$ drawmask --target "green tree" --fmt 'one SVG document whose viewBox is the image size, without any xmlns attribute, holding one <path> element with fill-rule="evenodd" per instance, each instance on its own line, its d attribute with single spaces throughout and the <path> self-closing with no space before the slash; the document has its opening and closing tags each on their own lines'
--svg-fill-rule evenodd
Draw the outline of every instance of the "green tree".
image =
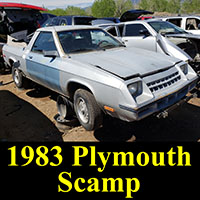
<svg viewBox="0 0 200 200">
<path fill-rule="evenodd" d="M 123 13 L 129 10 L 133 9 L 133 4 L 131 0 L 115 0 L 116 9 L 115 11 L 115 15 L 116 17 L 120 17 Z"/>
<path fill-rule="evenodd" d="M 184 0 L 184 2 L 182 4 L 182 9 L 181 9 L 183 13 L 191 14 L 192 13 L 200 13 L 200 0 Z"/>
<path fill-rule="evenodd" d="M 151 11 L 164 12 L 167 10 L 168 2 L 167 0 L 150 0 L 150 9 Z"/>
<path fill-rule="evenodd" d="M 64 9 L 56 8 L 57 9 L 49 10 L 47 12 L 58 16 L 63 15 L 67 14 L 66 13 Z"/>
<path fill-rule="evenodd" d="M 100 17 L 98 18 L 105 17 L 113 17 L 115 13 L 116 7 L 115 1 L 113 0 L 95 0 L 95 2 L 93 4 L 92 9 L 91 7 L 92 15 L 95 17 Z"/>
<path fill-rule="evenodd" d="M 150 9 L 150 0 L 141 0 L 139 4 L 139 8 L 141 9 L 148 10 Z"/>
<path fill-rule="evenodd" d="M 166 11 L 170 13 L 180 13 L 181 5 L 181 0 L 169 0 L 168 3 Z"/>
<path fill-rule="evenodd" d="M 87 15 L 86 11 L 78 7 L 70 6 L 68 6 L 65 11 L 66 13 L 66 15 L 78 15 L 83 16 Z"/>
<path fill-rule="evenodd" d="M 152 11 L 163 12 L 167 10 L 168 2 L 168 0 L 141 0 L 139 4 L 139 8 L 141 9 L 148 10 Z"/>
<path fill-rule="evenodd" d="M 65 9 L 57 8 L 58 9 L 48 10 L 47 12 L 58 16 L 65 15 L 87 15 L 86 11 L 78 7 L 70 6 Z"/>
</svg>

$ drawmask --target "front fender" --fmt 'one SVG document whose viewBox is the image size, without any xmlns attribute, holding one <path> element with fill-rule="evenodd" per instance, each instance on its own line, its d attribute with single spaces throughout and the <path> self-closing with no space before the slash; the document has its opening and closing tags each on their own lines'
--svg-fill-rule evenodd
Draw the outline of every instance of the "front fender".
<svg viewBox="0 0 200 200">
<path fill-rule="evenodd" d="M 95 91 L 93 87 L 91 87 L 91 85 L 87 82 L 83 80 L 77 79 L 71 79 L 64 84 L 65 86 L 65 87 L 61 89 L 65 89 L 63 91 L 65 92 L 67 96 L 71 98 L 73 96 L 70 93 L 71 87 L 75 87 L 72 90 L 73 92 L 80 87 L 81 88 L 85 88 L 91 91 L 91 92 L 95 97 Z"/>
</svg>

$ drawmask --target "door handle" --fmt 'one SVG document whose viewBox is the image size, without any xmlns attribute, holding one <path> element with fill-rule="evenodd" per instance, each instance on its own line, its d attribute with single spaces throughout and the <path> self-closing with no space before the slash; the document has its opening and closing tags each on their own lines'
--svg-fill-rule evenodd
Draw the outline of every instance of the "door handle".
<svg viewBox="0 0 200 200">
<path fill-rule="evenodd" d="M 29 55 L 29 59 L 32 59 L 34 57 L 30 56 Z"/>
<path fill-rule="evenodd" d="M 124 40 L 124 42 L 128 42 L 128 40 Z"/>
</svg>

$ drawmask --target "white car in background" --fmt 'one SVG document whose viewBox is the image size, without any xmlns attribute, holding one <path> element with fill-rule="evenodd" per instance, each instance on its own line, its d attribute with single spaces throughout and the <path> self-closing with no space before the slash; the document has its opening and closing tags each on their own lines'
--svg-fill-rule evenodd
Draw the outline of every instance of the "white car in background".
<svg viewBox="0 0 200 200">
<path fill-rule="evenodd" d="M 161 20 L 170 22 L 171 23 L 172 23 L 186 31 L 194 34 L 199 34 L 200 36 L 200 17 L 198 16 L 175 16 L 173 17 L 167 17 L 161 18 Z"/>
<path fill-rule="evenodd" d="M 149 20 L 141 20 L 129 21 L 121 23 L 115 24 L 114 23 L 108 24 L 100 24 L 97 26 L 104 28 L 108 32 L 123 42 L 127 46 L 134 46 L 134 47 L 148 50 L 160 53 L 166 54 L 166 55 L 178 58 L 189 63 L 198 74 L 200 71 L 200 35 L 196 35 L 188 33 L 182 29 L 169 22 L 155 19 L 151 19 Z"/>
</svg>

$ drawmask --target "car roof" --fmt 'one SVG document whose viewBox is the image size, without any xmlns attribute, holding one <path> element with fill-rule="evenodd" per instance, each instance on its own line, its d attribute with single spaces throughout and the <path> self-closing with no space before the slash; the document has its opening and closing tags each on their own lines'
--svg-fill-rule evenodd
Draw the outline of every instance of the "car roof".
<svg viewBox="0 0 200 200">
<path fill-rule="evenodd" d="M 70 18 L 75 17 L 88 18 L 96 18 L 92 16 L 87 16 L 73 15 L 62 15 L 60 16 L 55 16 L 58 18 L 67 18 L 72 17 Z"/>
<path fill-rule="evenodd" d="M 74 25 L 70 25 L 66 26 L 53 26 L 41 28 L 36 31 L 48 31 L 52 32 L 56 31 L 57 32 L 64 31 L 73 30 L 88 29 L 101 29 L 101 28 L 90 26 L 82 25 L 78 25 L 72 26 Z"/>
<path fill-rule="evenodd" d="M 196 17 L 200 18 L 200 16 L 195 15 L 191 15 L 189 16 L 175 16 L 163 17 L 161 18 L 165 18 L 163 19 L 168 18 L 168 19 L 171 18 L 185 18 L 192 17 Z"/>
<path fill-rule="evenodd" d="M 138 23 L 143 24 L 154 21 L 160 21 L 164 22 L 162 20 L 158 18 L 159 19 L 155 18 L 151 18 L 153 19 L 142 20 L 138 20 L 123 22 L 119 23 L 119 25 L 122 24 L 133 24 Z"/>
</svg>

